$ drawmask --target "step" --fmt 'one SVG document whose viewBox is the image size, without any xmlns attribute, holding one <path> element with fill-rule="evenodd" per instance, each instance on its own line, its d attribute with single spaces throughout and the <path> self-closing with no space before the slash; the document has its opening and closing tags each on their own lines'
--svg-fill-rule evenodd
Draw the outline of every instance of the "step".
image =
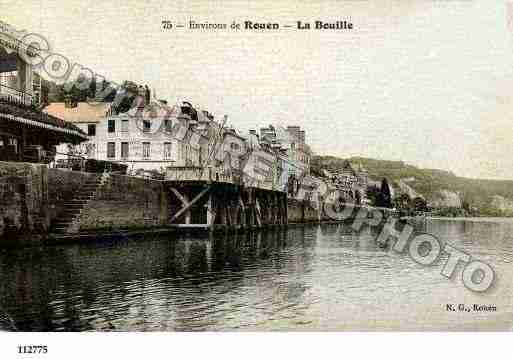
<svg viewBox="0 0 513 359">
<path fill-rule="evenodd" d="M 63 210 L 62 214 L 60 214 L 64 217 L 70 217 L 70 216 L 74 217 L 79 214 L 81 213 L 81 208 L 69 208 L 71 209 L 67 209 Z"/>
<path fill-rule="evenodd" d="M 101 184 L 85 184 L 80 187 L 81 188 L 86 188 L 93 189 L 97 190 L 100 185 Z"/>
<path fill-rule="evenodd" d="M 55 229 L 63 228 L 67 228 L 73 223 L 71 222 L 57 222 L 53 224 L 52 228 Z"/>
<path fill-rule="evenodd" d="M 100 184 L 101 182 L 101 180 L 96 180 L 98 181 L 87 181 L 83 184 Z"/>
<path fill-rule="evenodd" d="M 83 187 L 79 189 L 76 193 L 91 192 L 93 193 L 96 192 L 96 188 L 94 187 Z"/>
<path fill-rule="evenodd" d="M 92 195 L 91 197 L 81 197 L 73 199 L 70 203 L 71 204 L 82 203 L 84 205 L 88 202 L 93 199 Z"/>
<path fill-rule="evenodd" d="M 80 214 L 80 212 L 75 212 L 75 213 L 63 211 L 57 220 L 72 220 Z"/>
<path fill-rule="evenodd" d="M 52 231 L 63 229 L 67 229 L 71 223 L 67 224 L 68 223 L 55 223 L 51 228 Z"/>
<path fill-rule="evenodd" d="M 82 195 L 78 196 L 77 196 L 72 199 L 72 201 L 86 201 L 86 202 L 92 199 L 93 197 L 93 195 L 88 196 Z"/>
<path fill-rule="evenodd" d="M 85 204 L 74 202 L 72 203 L 65 203 L 62 205 L 66 208 L 64 209 L 81 209 L 83 208 Z"/>
<path fill-rule="evenodd" d="M 52 224 L 66 223 L 67 224 L 73 222 L 75 220 L 76 216 L 61 216 L 61 217 L 55 220 L 54 220 Z"/>
<path fill-rule="evenodd" d="M 92 195 L 97 191 L 91 190 L 82 189 L 74 193 L 74 197 L 78 196 L 79 195 L 83 195 L 87 194 L 88 195 Z"/>
<path fill-rule="evenodd" d="M 65 202 L 64 201 L 63 206 L 69 206 L 78 205 L 85 206 L 88 201 L 89 203 L 89 200 L 83 199 L 73 199 L 69 202 Z"/>
</svg>

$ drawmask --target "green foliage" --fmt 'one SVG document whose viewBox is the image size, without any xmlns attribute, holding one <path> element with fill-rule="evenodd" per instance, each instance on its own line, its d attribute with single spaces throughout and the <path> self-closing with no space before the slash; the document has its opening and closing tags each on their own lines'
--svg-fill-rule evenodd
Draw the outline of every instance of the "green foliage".
<svg viewBox="0 0 513 359">
<path fill-rule="evenodd" d="M 76 82 L 72 82 L 60 84 L 51 81 L 43 80 L 43 85 L 48 91 L 48 103 L 57 102 L 64 102 L 68 98 L 75 102 L 79 102 L 90 101 L 96 98 L 96 93 L 106 88 L 110 84 L 104 80 L 101 84 L 97 84 L 95 77 L 85 89 L 81 89 Z M 116 94 L 115 91 L 105 98 L 100 100 L 106 102 L 111 102 L 114 98 Z"/>
<path fill-rule="evenodd" d="M 458 193 L 467 209 L 473 208 L 472 213 L 489 216 L 500 216 L 504 214 L 492 207 L 491 203 L 493 195 L 499 195 L 508 199 L 513 199 L 513 180 L 497 180 L 475 179 L 459 177 L 450 172 L 436 169 L 422 169 L 405 163 L 401 161 L 390 161 L 356 157 L 345 159 L 332 156 L 315 156 L 312 160 L 312 169 L 317 172 L 322 168 L 333 170 L 341 168 L 346 160 L 356 164 L 360 163 L 367 169 L 372 180 L 379 181 L 383 178 L 387 178 L 394 186 L 399 179 L 414 178 L 408 185 L 429 200 L 434 197 L 436 191 L 443 189 Z"/>
</svg>

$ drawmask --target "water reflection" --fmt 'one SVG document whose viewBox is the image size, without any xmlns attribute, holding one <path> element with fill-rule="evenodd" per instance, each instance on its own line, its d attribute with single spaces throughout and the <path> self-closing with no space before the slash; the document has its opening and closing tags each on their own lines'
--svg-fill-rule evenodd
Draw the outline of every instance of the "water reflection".
<svg viewBox="0 0 513 359">
<path fill-rule="evenodd" d="M 451 297 L 462 298 L 468 295 L 464 288 L 443 278 L 436 271 L 422 268 L 404 256 L 394 256 L 376 246 L 373 229 L 367 228 L 357 234 L 351 227 L 336 225 L 300 226 L 285 230 L 212 238 L 197 238 L 193 237 L 152 239 L 138 238 L 64 246 L 3 250 L 0 254 L 0 309 L 7 313 L 19 330 L 30 331 L 117 330 L 134 331 L 157 330 L 255 330 L 402 329 L 415 328 L 415 318 L 426 309 L 413 307 L 399 316 L 397 307 L 417 306 L 419 296 L 424 296 L 432 308 L 437 308 Z M 512 259 L 511 223 L 455 223 L 438 221 L 427 224 L 427 229 L 446 240 L 483 255 L 497 264 L 500 274 L 511 275 L 506 266 Z M 434 329 L 444 329 L 454 324 L 454 319 L 442 312 L 430 317 Z M 511 294 L 511 287 L 506 286 L 496 294 L 508 307 L 511 318 Z"/>
</svg>

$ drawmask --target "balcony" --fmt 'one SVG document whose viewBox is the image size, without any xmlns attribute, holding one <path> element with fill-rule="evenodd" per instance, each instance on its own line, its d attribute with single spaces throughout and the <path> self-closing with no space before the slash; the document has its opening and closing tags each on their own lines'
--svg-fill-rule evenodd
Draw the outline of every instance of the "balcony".
<svg viewBox="0 0 513 359">
<path fill-rule="evenodd" d="M 15 88 L 0 84 L 0 99 L 15 104 L 19 104 L 29 106 L 33 103 L 33 96 L 30 94 L 19 90 Z"/>
</svg>

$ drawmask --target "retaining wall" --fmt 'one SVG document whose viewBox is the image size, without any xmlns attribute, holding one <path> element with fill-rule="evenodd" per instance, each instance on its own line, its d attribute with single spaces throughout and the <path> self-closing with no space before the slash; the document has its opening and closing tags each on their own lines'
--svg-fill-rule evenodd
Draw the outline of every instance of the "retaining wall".
<svg viewBox="0 0 513 359">
<path fill-rule="evenodd" d="M 50 222 L 50 218 L 48 208 L 48 193 L 47 189 L 48 179 L 48 169 L 43 165 L 24 163 L 0 162 L 0 240 L 14 240 L 22 237 L 27 240 L 37 239 L 43 234 L 47 232 Z"/>
<path fill-rule="evenodd" d="M 74 171 L 63 169 L 48 169 L 48 192 L 50 219 L 53 220 L 59 216 L 64 211 L 64 203 L 72 199 L 78 190 L 89 180 L 93 180 L 99 177 L 99 174 Z"/>
<path fill-rule="evenodd" d="M 89 173 L 59 169 L 49 169 L 44 165 L 22 163 L 0 162 L 0 240 L 22 237 L 24 239 L 40 239 L 47 234 L 52 220 L 59 218 L 65 208 L 64 204 L 72 199 L 84 184 L 98 178 L 99 174 Z M 166 191 L 163 182 L 116 174 L 111 174 L 108 180 L 97 188 L 95 195 L 82 210 L 78 218 L 79 231 L 111 230 L 165 226 L 168 220 L 169 195 Z M 319 210 L 310 202 L 288 199 L 288 223 L 314 222 L 325 219 L 323 214 L 319 218 Z"/>
<path fill-rule="evenodd" d="M 80 215 L 80 231 L 103 229 L 137 228 L 161 226 L 166 224 L 167 220 L 167 197 L 162 182 L 154 180 L 133 177 L 122 175 L 112 174 L 105 184 L 99 187 L 94 199 L 89 202 Z"/>
</svg>

